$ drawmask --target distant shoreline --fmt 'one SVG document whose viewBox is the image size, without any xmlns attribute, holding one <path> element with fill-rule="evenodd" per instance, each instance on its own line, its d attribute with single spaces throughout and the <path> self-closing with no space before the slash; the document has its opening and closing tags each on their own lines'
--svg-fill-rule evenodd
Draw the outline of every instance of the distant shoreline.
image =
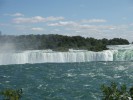
<svg viewBox="0 0 133 100">
<path fill-rule="evenodd" d="M 52 34 L 48 35 L 36 35 L 30 34 L 32 35 L 21 35 L 17 36 L 9 35 L 1 35 L 0 38 L 0 44 L 1 50 L 41 50 L 50 49 L 54 51 L 68 51 L 69 49 L 80 50 L 97 51 L 101 51 L 109 49 L 105 46 L 110 45 L 128 45 L 129 43 L 129 41 L 125 39 L 119 38 L 107 39 L 105 38 L 101 39 L 97 39 L 90 37 L 85 38 L 80 36 L 66 36 L 55 34 L 57 35 Z"/>
</svg>

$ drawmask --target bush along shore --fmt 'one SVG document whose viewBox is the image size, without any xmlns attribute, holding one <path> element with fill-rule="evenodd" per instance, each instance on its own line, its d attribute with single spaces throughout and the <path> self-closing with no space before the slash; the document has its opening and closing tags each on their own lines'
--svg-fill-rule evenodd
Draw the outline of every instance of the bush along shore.
<svg viewBox="0 0 133 100">
<path fill-rule="evenodd" d="M 3 100 L 20 100 L 22 96 L 22 92 L 23 94 L 22 89 L 15 90 L 13 89 L 6 89 L 0 92 L 1 97 L 0 100 L 2 99 Z"/>
<path fill-rule="evenodd" d="M 132 87 L 128 89 L 127 88 L 125 84 L 124 84 L 120 86 L 119 86 L 114 82 L 113 82 L 109 85 L 105 85 L 104 83 L 101 87 L 101 90 L 103 94 L 102 95 L 102 100 L 133 100 L 133 87 Z"/>
</svg>

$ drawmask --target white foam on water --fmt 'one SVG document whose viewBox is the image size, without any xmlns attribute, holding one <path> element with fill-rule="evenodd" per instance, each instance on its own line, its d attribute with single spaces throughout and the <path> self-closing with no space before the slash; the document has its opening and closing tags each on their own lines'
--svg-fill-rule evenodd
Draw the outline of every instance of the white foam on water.
<svg viewBox="0 0 133 100">
<path fill-rule="evenodd" d="M 116 74 L 115 73 L 114 78 L 120 78 L 122 76 L 120 76 Z"/>
<path fill-rule="evenodd" d="M 114 70 L 121 70 L 119 71 L 125 70 L 128 68 L 123 66 L 119 66 L 114 68 L 116 69 Z"/>
</svg>

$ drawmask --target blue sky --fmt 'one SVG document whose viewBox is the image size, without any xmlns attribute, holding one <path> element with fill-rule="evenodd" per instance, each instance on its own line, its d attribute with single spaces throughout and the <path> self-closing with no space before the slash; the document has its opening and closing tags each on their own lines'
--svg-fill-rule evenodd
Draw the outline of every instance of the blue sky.
<svg viewBox="0 0 133 100">
<path fill-rule="evenodd" d="M 73 36 L 76 35 L 80 35 L 85 37 L 104 38 L 113 38 L 115 37 L 128 39 L 129 41 L 133 41 L 133 0 L 0 0 L 0 31 L 4 34 L 12 35 L 31 34 L 57 34 Z"/>
</svg>

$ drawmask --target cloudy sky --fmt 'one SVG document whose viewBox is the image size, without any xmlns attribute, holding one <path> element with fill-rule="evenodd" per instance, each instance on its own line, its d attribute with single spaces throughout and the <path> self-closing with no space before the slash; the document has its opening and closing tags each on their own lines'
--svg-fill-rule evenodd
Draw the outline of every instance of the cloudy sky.
<svg viewBox="0 0 133 100">
<path fill-rule="evenodd" d="M 106 38 L 115 38 L 113 37 L 129 39 L 127 40 L 132 41 L 133 41 L 133 0 L 0 0 L 0 31 L 4 34 L 12 35 L 31 34 L 57 34 L 73 36 L 76 35 L 80 35 L 85 37 Z"/>
</svg>

